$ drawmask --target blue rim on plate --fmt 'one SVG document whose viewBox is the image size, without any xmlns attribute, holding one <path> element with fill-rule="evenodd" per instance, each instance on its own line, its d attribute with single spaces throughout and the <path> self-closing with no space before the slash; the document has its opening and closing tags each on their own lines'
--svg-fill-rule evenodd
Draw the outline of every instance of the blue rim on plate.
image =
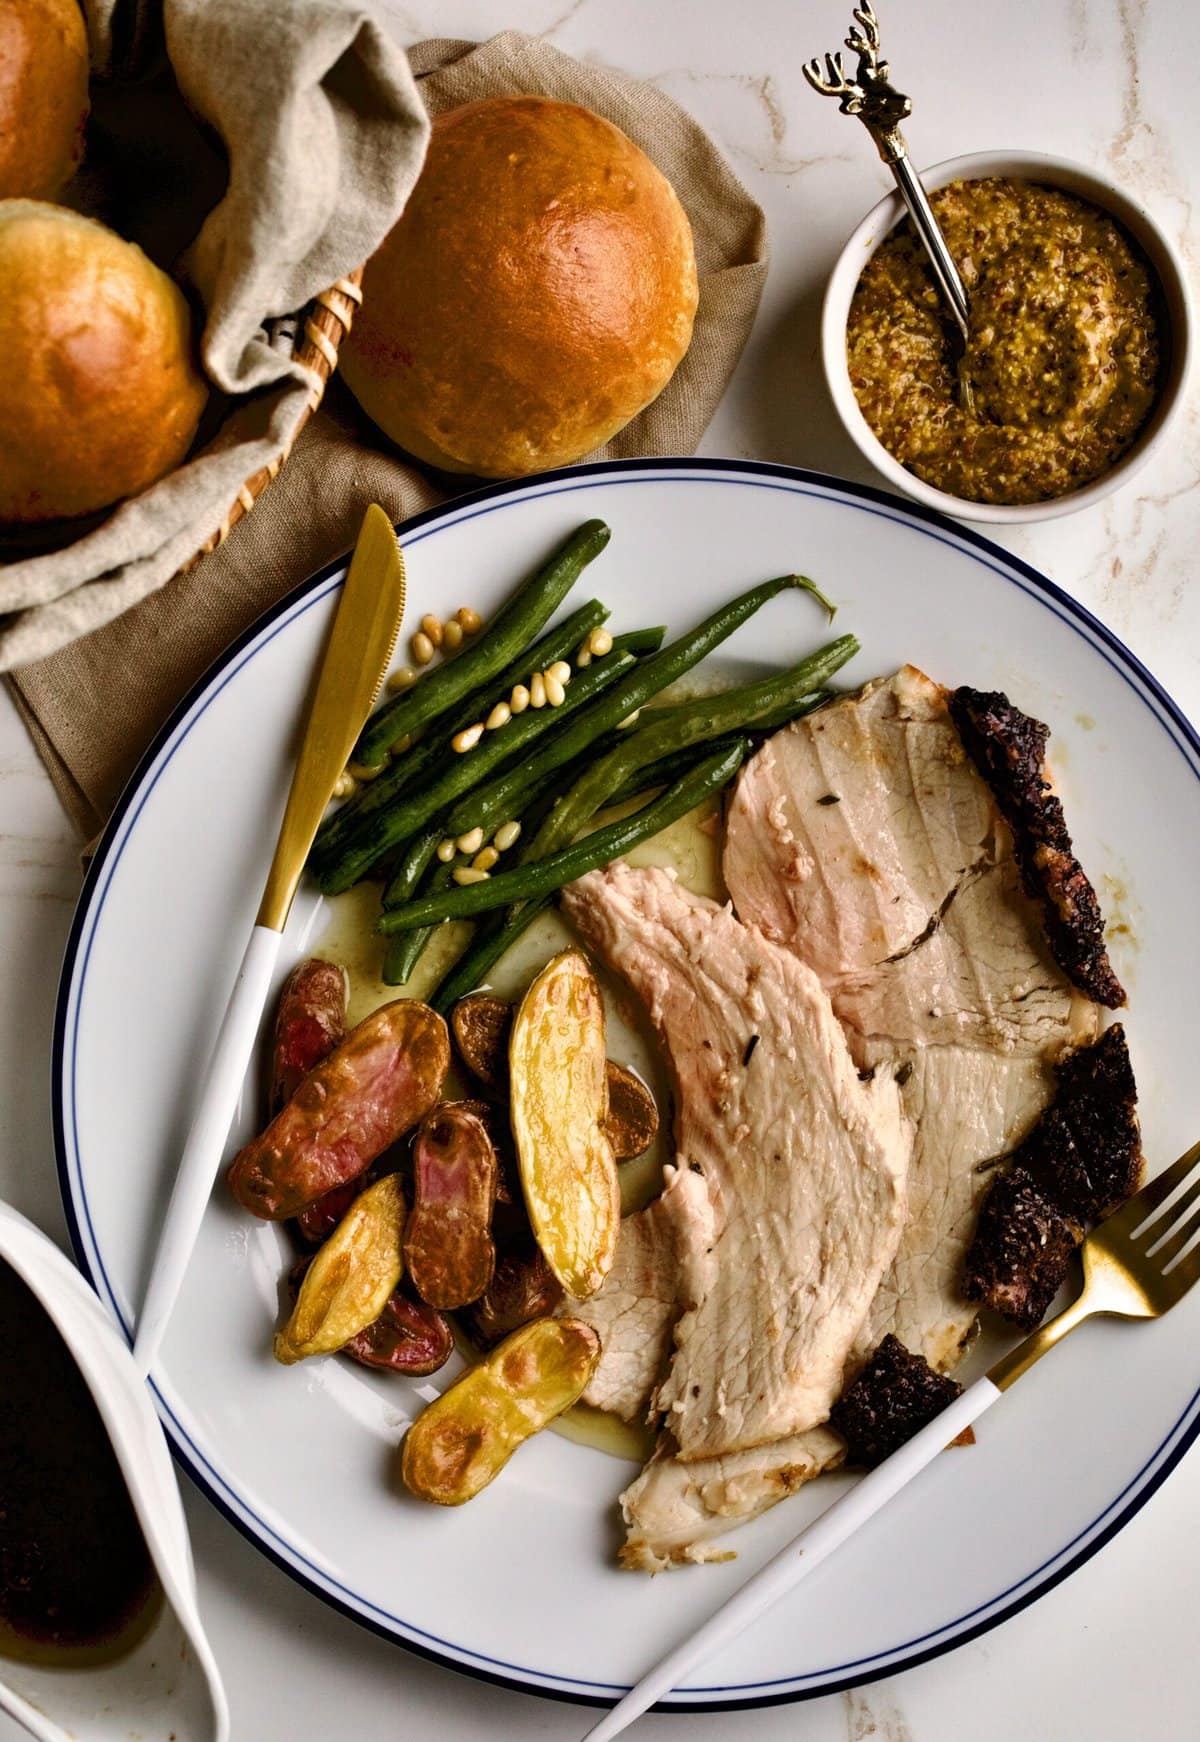
<svg viewBox="0 0 1200 1742">
<path fill-rule="evenodd" d="M 527 480 L 485 487 L 409 519 L 400 529 L 409 548 L 445 524 L 488 513 L 508 498 L 635 482 L 743 483 L 838 499 L 954 546 L 1031 595 L 1090 643 L 1146 704 L 1199 780 L 1200 737 L 1176 703 L 1116 635 L 1045 576 L 985 537 L 933 511 L 873 488 L 798 468 L 744 460 L 634 459 L 560 470 Z M 202 713 L 238 668 L 281 630 L 286 619 L 318 602 L 345 571 L 342 557 L 308 578 L 239 635 L 175 709 L 145 753 L 116 806 L 86 877 L 68 940 L 57 997 L 52 1066 L 54 1136 L 60 1187 L 75 1254 L 85 1274 L 128 1335 L 93 1234 L 87 1199 L 79 1176 L 73 1089 L 65 1068 L 75 1052 L 69 1014 L 74 990 L 82 988 L 91 942 L 112 876 L 144 803 L 173 754 L 172 741 L 190 715 Z M 664 1700 L 657 1709 L 687 1712 L 749 1709 L 818 1697 L 899 1673 L 974 1639 L 1031 1604 L 1091 1558 L 1146 1503 L 1200 1433 L 1200 1389 L 1156 1451 L 1093 1523 L 1020 1581 L 956 1621 L 869 1658 L 837 1665 L 790 1681 L 688 1689 L 689 1698 Z M 310 1564 L 247 1506 L 212 1465 L 153 1384 L 155 1404 L 177 1461 L 218 1509 L 266 1556 L 312 1593 L 365 1627 L 422 1656 L 481 1679 L 527 1693 L 594 1706 L 610 1705 L 626 1688 L 556 1676 L 477 1655 L 373 1607 Z"/>
</svg>

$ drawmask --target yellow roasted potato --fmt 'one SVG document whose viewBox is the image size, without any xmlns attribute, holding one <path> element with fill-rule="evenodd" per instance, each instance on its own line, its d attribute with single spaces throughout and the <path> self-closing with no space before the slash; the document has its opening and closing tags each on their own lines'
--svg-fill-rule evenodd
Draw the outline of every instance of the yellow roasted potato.
<svg viewBox="0 0 1200 1742">
<path fill-rule="evenodd" d="M 599 988 L 581 951 L 572 948 L 554 957 L 533 980 L 514 1018 L 509 1044 L 511 1119 L 526 1208 L 534 1234 L 549 1266 L 569 1296 L 582 1300 L 596 1292 L 612 1264 L 620 1218 L 620 1194 L 613 1152 L 604 1124 L 608 1109 L 604 1011 Z"/>
<path fill-rule="evenodd" d="M 594 1372 L 600 1356 L 600 1341 L 594 1329 L 580 1320 L 543 1318 L 522 1327 L 497 1346 L 479 1365 L 468 1370 L 418 1417 L 404 1438 L 400 1475 L 416 1497 L 444 1506 L 458 1506 L 471 1499 L 498 1475 L 518 1447 L 578 1400 Z"/>
<path fill-rule="evenodd" d="M 495 1092 L 507 1091 L 509 1074 L 508 1052 L 514 1006 L 503 1000 L 482 992 L 461 999 L 454 1008 L 451 1023 L 458 1052 L 473 1074 Z M 633 1073 L 609 1059 L 607 1066 L 609 1104 L 604 1126 L 618 1163 L 642 1155 L 656 1136 L 659 1123 L 657 1107 L 649 1088 Z"/>
<path fill-rule="evenodd" d="M 288 1324 L 274 1339 L 275 1359 L 289 1365 L 312 1355 L 333 1352 L 343 1347 L 380 1316 L 402 1275 L 405 1206 L 400 1177 L 390 1174 L 360 1194 L 306 1270 Z"/>
</svg>

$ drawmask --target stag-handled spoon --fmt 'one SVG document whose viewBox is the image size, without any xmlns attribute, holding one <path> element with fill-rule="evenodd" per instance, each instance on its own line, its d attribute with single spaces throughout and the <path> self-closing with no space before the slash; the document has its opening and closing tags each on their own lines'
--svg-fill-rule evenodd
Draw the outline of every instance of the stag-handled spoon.
<svg viewBox="0 0 1200 1742">
<path fill-rule="evenodd" d="M 920 179 L 910 161 L 900 125 L 912 113 L 912 100 L 890 84 L 890 64 L 880 57 L 879 23 L 869 0 L 864 0 L 853 12 L 855 22 L 846 39 L 846 46 L 859 57 L 854 78 L 846 76 L 840 51 L 824 57 L 824 72 L 818 56 L 802 67 L 807 81 L 818 93 L 838 97 L 841 112 L 859 117 L 870 134 L 884 163 L 891 169 L 916 231 L 930 261 L 935 277 L 963 345 L 970 329 L 967 291 Z M 965 400 L 970 390 L 960 374 L 960 385 Z"/>
</svg>

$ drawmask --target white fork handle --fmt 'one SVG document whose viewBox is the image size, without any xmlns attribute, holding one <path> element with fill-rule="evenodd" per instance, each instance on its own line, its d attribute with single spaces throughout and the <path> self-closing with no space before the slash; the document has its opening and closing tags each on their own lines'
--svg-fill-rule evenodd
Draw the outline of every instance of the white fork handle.
<svg viewBox="0 0 1200 1742">
<path fill-rule="evenodd" d="M 732 1598 L 689 1639 L 662 1660 L 629 1693 L 586 1734 L 587 1742 L 606 1742 L 622 1733 L 637 1717 L 676 1686 L 699 1661 L 707 1661 L 815 1569 L 939 1455 L 942 1449 L 995 1402 L 1002 1392 L 986 1377 L 976 1382 L 895 1453 L 865 1476 L 740 1588 Z"/>
<path fill-rule="evenodd" d="M 279 952 L 281 933 L 256 925 L 251 935 L 210 1061 L 199 1104 L 178 1169 L 144 1301 L 137 1322 L 133 1354 L 142 1374 L 151 1370 L 165 1329 L 176 1301 L 214 1183 L 250 1061 Z"/>
</svg>

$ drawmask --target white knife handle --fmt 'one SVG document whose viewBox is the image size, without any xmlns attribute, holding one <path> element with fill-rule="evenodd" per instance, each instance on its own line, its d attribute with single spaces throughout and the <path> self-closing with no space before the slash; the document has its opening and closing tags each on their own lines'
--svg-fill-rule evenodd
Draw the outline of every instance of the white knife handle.
<svg viewBox="0 0 1200 1742">
<path fill-rule="evenodd" d="M 986 1376 L 977 1381 L 895 1453 L 867 1474 L 739 1589 L 733 1597 L 689 1639 L 660 1662 L 600 1722 L 586 1732 L 586 1742 L 609 1742 L 659 1699 L 678 1686 L 696 1663 L 708 1660 L 814 1570 L 937 1457 L 939 1453 L 1002 1394 Z"/>
<path fill-rule="evenodd" d="M 152 1368 L 165 1328 L 175 1304 L 217 1174 L 253 1050 L 280 948 L 280 932 L 257 925 L 251 934 L 210 1061 L 199 1104 L 177 1172 L 143 1305 L 137 1323 L 133 1354 L 141 1372 L 146 1375 Z"/>
</svg>

